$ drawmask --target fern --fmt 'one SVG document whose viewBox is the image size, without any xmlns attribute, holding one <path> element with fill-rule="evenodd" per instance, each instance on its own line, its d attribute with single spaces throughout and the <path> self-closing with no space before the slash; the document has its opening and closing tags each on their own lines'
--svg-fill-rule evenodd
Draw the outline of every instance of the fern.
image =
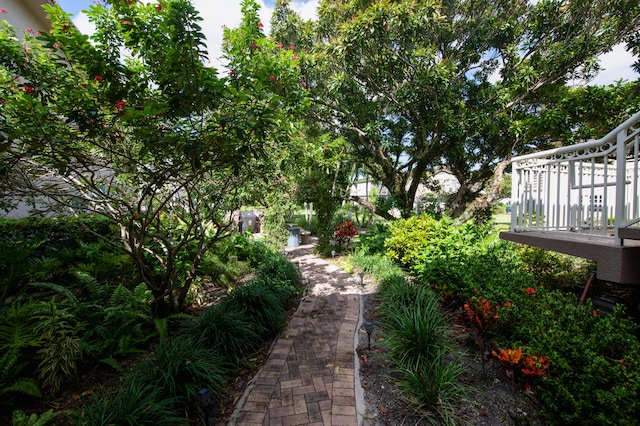
<svg viewBox="0 0 640 426">
<path fill-rule="evenodd" d="M 6 308 L 5 312 L 0 318 L 0 350 L 3 351 L 9 347 L 18 346 L 22 347 L 29 346 L 37 346 L 38 342 L 37 336 L 33 331 L 33 326 L 32 317 L 39 303 L 31 300 L 27 301 L 16 301 Z"/>
<path fill-rule="evenodd" d="M 108 365 L 115 369 L 117 371 L 122 372 L 123 370 L 122 366 L 121 365 L 116 359 L 112 358 L 104 358 L 99 361 L 102 363 Z"/>
<path fill-rule="evenodd" d="M 24 368 L 28 363 L 24 362 L 20 362 L 20 348 L 17 346 L 13 346 L 0 356 L 0 395 L 4 395 L 10 393 L 19 393 L 30 396 L 39 397 L 42 395 L 37 383 L 34 379 L 18 377 Z M 2 398 L 3 404 L 6 398 Z"/>
<path fill-rule="evenodd" d="M 22 411 L 20 410 L 13 411 L 12 420 L 13 426 L 45 426 L 52 420 L 60 414 L 51 409 L 39 415 L 35 414 L 28 416 Z"/>
<path fill-rule="evenodd" d="M 53 283 L 47 282 L 32 282 L 28 285 L 40 289 L 45 289 L 53 291 L 57 293 L 66 297 L 66 299 L 70 301 L 73 306 L 75 306 L 79 303 L 78 299 L 73 292 L 72 292 L 67 288 L 61 285 Z"/>
<path fill-rule="evenodd" d="M 169 337 L 169 322 L 167 318 L 160 319 L 155 317 L 153 321 L 156 328 L 156 330 L 159 336 L 161 341 L 167 341 Z"/>
</svg>

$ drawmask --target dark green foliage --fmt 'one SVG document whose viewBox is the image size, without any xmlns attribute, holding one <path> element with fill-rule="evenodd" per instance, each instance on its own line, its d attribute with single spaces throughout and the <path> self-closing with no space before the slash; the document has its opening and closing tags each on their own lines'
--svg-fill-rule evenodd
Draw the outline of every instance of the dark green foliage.
<svg viewBox="0 0 640 426">
<path fill-rule="evenodd" d="M 368 229 L 366 233 L 361 233 L 356 239 L 357 249 L 367 255 L 381 255 L 385 253 L 385 240 L 391 236 L 388 225 L 377 223 L 374 229 Z"/>
<path fill-rule="evenodd" d="M 134 273 L 128 256 L 120 253 L 116 247 L 120 244 L 116 239 L 116 234 L 105 220 L 92 216 L 85 216 L 80 220 L 68 217 L 17 219 L 0 219 L 0 276 L 1 294 L 3 302 L 8 297 L 22 295 L 26 290 L 25 285 L 32 281 L 44 281 L 64 285 L 74 284 L 77 272 L 85 272 L 100 281 L 132 278 Z"/>
<path fill-rule="evenodd" d="M 225 379 L 220 356 L 213 350 L 207 347 L 203 339 L 187 337 L 176 337 L 152 346 L 152 355 L 137 368 L 130 380 L 158 389 L 160 397 L 173 400 L 176 408 L 195 404 L 195 396 L 201 388 L 208 387 L 218 394 L 222 391 Z"/>
<path fill-rule="evenodd" d="M 28 416 L 21 410 L 17 410 L 13 412 L 12 416 L 12 420 L 13 426 L 43 426 L 47 424 L 59 415 L 60 413 L 53 411 L 55 410 L 50 409 L 40 415 L 34 413 Z"/>
<path fill-rule="evenodd" d="M 382 322 L 385 329 L 385 345 L 389 348 L 391 358 L 400 374 L 399 385 L 404 396 L 416 410 L 423 412 L 429 410 L 437 410 L 446 413 L 450 404 L 461 394 L 462 389 L 456 382 L 457 377 L 464 371 L 460 364 L 454 359 L 446 359 L 451 350 L 450 339 L 450 326 L 440 308 L 438 296 L 430 289 L 424 286 L 418 286 L 407 283 L 388 286 L 382 294 Z"/>
<path fill-rule="evenodd" d="M 267 286 L 267 281 L 263 279 L 260 281 L 254 281 L 240 287 L 234 289 L 221 301 L 219 305 L 222 310 L 229 312 L 235 312 L 240 313 L 242 317 L 248 320 L 255 329 L 256 333 L 261 339 L 266 340 L 273 338 L 282 330 L 286 322 L 285 301 L 286 295 L 280 291 L 276 286 Z"/>
<path fill-rule="evenodd" d="M 356 265 L 374 276 L 379 285 L 381 316 L 381 325 L 385 338 L 382 343 L 388 347 L 394 371 L 398 374 L 397 381 L 401 394 L 416 412 L 437 411 L 439 424 L 455 422 L 451 412 L 452 403 L 462 396 L 464 388 L 455 381 L 464 371 L 456 356 L 452 354 L 450 340 L 450 327 L 440 306 L 439 298 L 433 290 L 423 285 L 416 285 L 406 281 L 403 270 L 385 258 L 377 256 L 368 256 L 360 252 L 350 258 Z"/>
<path fill-rule="evenodd" d="M 492 342 L 503 348 L 522 347 L 526 354 L 548 356 L 550 360 L 550 375 L 534 382 L 534 391 L 546 405 L 549 424 L 620 425 L 635 424 L 640 407 L 640 343 L 637 337 L 637 326 L 625 316 L 623 307 L 619 307 L 614 314 L 600 316 L 588 301 L 580 307 L 576 295 L 558 290 L 586 281 L 589 264 L 556 254 L 480 237 L 484 234 L 483 228 L 476 229 L 471 225 L 441 233 L 437 232 L 441 223 L 431 221 L 432 230 L 412 230 L 408 223 L 398 225 L 391 247 L 398 248 L 394 253 L 402 253 L 408 267 L 419 275 L 421 282 L 437 289 L 458 307 L 471 296 L 483 297 L 496 307 L 499 319 Z M 430 238 L 422 242 L 413 242 L 419 235 Z"/>
<path fill-rule="evenodd" d="M 155 337 L 153 318 L 149 305 L 150 295 L 144 284 L 140 284 L 132 289 L 122 286 L 102 286 L 108 293 L 102 301 L 95 299 L 82 306 L 81 317 L 88 324 L 87 329 L 83 336 L 83 350 L 94 359 L 99 359 L 139 352 L 146 346 L 150 339 Z"/>
<path fill-rule="evenodd" d="M 233 366 L 237 365 L 250 354 L 254 354 L 261 344 L 254 327 L 249 318 L 245 318 L 244 313 L 216 305 L 209 308 L 202 314 L 182 323 L 183 333 L 196 339 L 200 339 L 219 356 L 225 359 L 224 365 Z"/>
<path fill-rule="evenodd" d="M 276 252 L 271 252 L 264 257 L 262 262 L 256 272 L 257 276 L 254 281 L 282 296 L 286 298 L 297 293 L 299 290 L 300 276 L 298 271 L 295 266 L 280 253 Z"/>
<path fill-rule="evenodd" d="M 40 355 L 39 376 L 42 381 L 43 386 L 49 390 L 51 394 L 56 394 L 60 389 L 63 382 L 75 378 L 77 373 L 79 363 L 82 357 L 82 353 L 79 334 L 83 326 L 68 308 L 59 307 L 57 303 L 53 300 L 49 302 L 42 302 L 40 308 L 35 311 L 35 318 L 36 323 L 34 331 L 39 334 L 39 344 L 41 348 L 37 351 Z"/>
<path fill-rule="evenodd" d="M 135 426 L 139 425 L 162 426 L 187 425 L 188 421 L 175 412 L 176 399 L 166 398 L 163 394 L 163 389 L 152 384 L 134 380 L 130 380 L 119 392 L 114 395 L 107 394 L 95 397 L 93 404 L 86 406 L 79 410 L 73 410 L 68 416 L 74 425 L 83 426 L 100 426 L 123 425 Z"/>
<path fill-rule="evenodd" d="M 36 352 L 40 337 L 33 330 L 32 316 L 37 306 L 37 302 L 30 301 L 28 302 L 16 302 L 4 307 L 0 320 L 0 406 L 10 407 L 18 395 L 37 397 L 42 396 L 38 382 L 33 378 L 29 376 L 30 371 L 36 367 L 38 358 Z"/>
<path fill-rule="evenodd" d="M 204 256 L 198 268 L 198 273 L 209 278 L 219 286 L 228 288 L 238 279 L 248 274 L 251 270 L 251 266 L 249 262 L 245 261 L 239 261 L 237 255 L 234 261 L 228 256 L 224 256 L 223 254 L 213 250 L 209 250 Z"/>
</svg>

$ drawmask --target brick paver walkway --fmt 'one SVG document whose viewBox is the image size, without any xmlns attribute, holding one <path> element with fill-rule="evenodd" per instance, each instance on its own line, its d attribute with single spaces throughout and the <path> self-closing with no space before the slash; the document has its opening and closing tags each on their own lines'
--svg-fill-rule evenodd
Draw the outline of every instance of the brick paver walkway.
<svg viewBox="0 0 640 426">
<path fill-rule="evenodd" d="M 358 425 L 358 415 L 356 407 L 356 388 L 359 384 L 355 362 L 354 338 L 359 319 L 359 298 L 358 281 L 334 265 L 310 254 L 310 245 L 287 250 L 293 262 L 299 262 L 301 272 L 309 279 L 307 292 L 295 314 L 273 348 L 264 367 L 256 376 L 238 405 L 229 425 L 247 426 L 258 425 L 272 426 L 281 425 Z"/>
</svg>

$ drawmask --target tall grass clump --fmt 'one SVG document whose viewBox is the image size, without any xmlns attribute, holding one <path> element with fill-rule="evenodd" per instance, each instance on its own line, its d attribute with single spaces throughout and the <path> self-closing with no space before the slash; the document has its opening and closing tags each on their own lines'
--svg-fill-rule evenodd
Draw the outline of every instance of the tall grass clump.
<svg viewBox="0 0 640 426">
<path fill-rule="evenodd" d="M 386 288 L 404 283 L 406 274 L 404 270 L 392 260 L 386 257 L 379 255 L 369 255 L 365 250 L 358 250 L 349 257 L 349 262 L 355 265 L 357 269 L 361 270 L 373 276 L 378 286 L 380 291 L 384 291 Z"/>
<path fill-rule="evenodd" d="M 283 300 L 286 296 L 275 289 L 266 286 L 264 281 L 259 282 L 251 282 L 246 285 L 234 289 L 223 299 L 219 302 L 220 309 L 230 312 L 237 312 L 251 323 L 259 337 L 264 340 L 275 337 L 283 328 L 286 323 L 286 318 L 285 304 Z"/>
<path fill-rule="evenodd" d="M 72 410 L 68 416 L 72 424 L 79 426 L 107 426 L 114 425 L 145 426 L 164 426 L 185 425 L 189 424 L 185 418 L 178 415 L 174 410 L 175 400 L 162 395 L 162 389 L 148 383 L 144 383 L 131 380 L 116 394 L 95 395 L 93 403 L 76 410 Z"/>
<path fill-rule="evenodd" d="M 248 354 L 252 354 L 260 348 L 260 339 L 250 319 L 245 317 L 243 312 L 230 310 L 218 305 L 214 305 L 204 311 L 202 315 L 192 317 L 182 323 L 182 330 L 183 334 L 203 341 L 211 350 L 224 359 L 223 366 L 237 366 Z"/>
<path fill-rule="evenodd" d="M 224 390 L 223 385 L 226 379 L 220 357 L 201 340 L 188 337 L 175 337 L 152 346 L 152 355 L 144 362 L 138 368 L 130 378 L 135 381 L 149 385 L 160 390 L 161 398 L 175 400 L 175 408 L 188 407 L 195 407 L 195 396 L 200 389 L 207 387 L 219 395 Z"/>
<path fill-rule="evenodd" d="M 451 355 L 452 348 L 449 342 L 450 328 L 445 315 L 441 310 L 438 296 L 429 288 L 405 282 L 391 286 L 381 294 L 383 318 L 382 323 L 385 330 L 385 344 L 400 376 L 399 385 L 401 393 L 410 404 L 419 412 L 436 411 L 446 418 L 454 401 L 462 395 L 464 389 L 456 383 L 456 379 L 464 370 L 455 357 Z"/>
</svg>

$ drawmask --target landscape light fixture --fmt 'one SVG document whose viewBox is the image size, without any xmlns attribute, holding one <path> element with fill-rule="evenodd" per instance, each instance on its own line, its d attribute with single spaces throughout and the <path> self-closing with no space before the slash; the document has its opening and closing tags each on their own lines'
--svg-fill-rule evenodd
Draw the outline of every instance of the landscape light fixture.
<svg viewBox="0 0 640 426">
<path fill-rule="evenodd" d="M 364 326 L 368 336 L 368 350 L 372 349 L 371 348 L 371 335 L 373 331 L 374 326 L 373 325 L 371 322 L 366 322 Z"/>
<path fill-rule="evenodd" d="M 331 251 L 332 259 L 335 259 L 336 251 L 334 250 Z"/>
<path fill-rule="evenodd" d="M 363 286 L 364 288 L 364 275 L 365 275 L 364 271 L 360 271 L 358 274 L 360 278 L 362 288 Z"/>
<path fill-rule="evenodd" d="M 195 400 L 197 404 L 203 411 L 205 418 L 205 425 L 210 426 L 209 419 L 209 407 L 210 399 L 213 394 L 213 390 L 206 388 L 201 388 L 195 396 Z"/>
</svg>

